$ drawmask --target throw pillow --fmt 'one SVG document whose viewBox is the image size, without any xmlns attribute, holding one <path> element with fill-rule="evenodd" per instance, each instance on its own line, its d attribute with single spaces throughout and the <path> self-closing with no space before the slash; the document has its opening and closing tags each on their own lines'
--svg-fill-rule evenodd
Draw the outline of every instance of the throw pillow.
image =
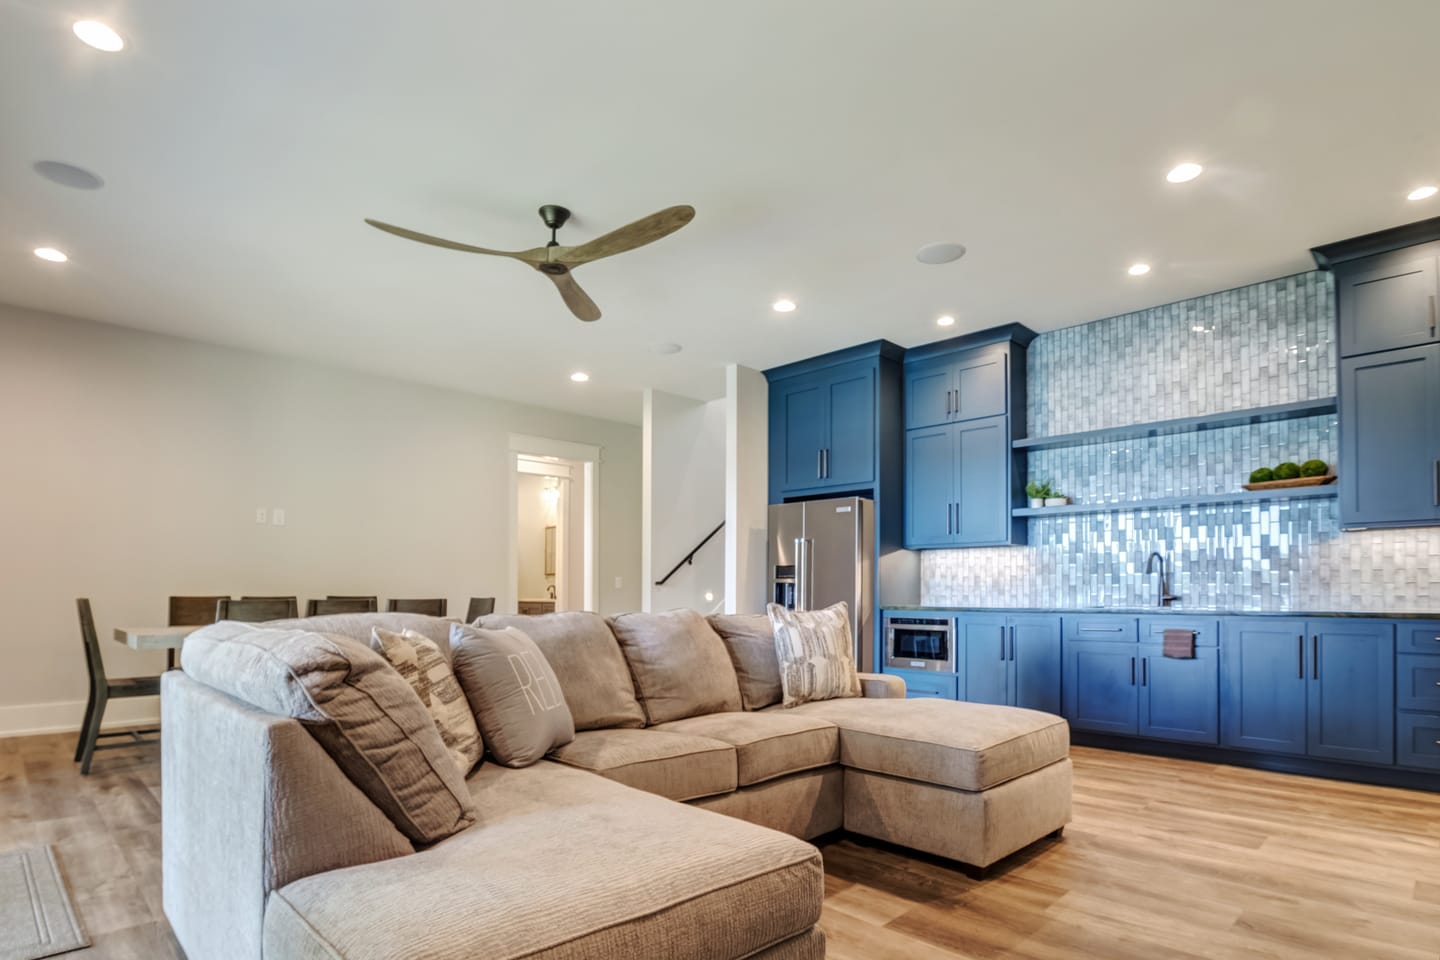
<svg viewBox="0 0 1440 960">
<path fill-rule="evenodd" d="M 627 661 L 650 725 L 711 713 L 741 710 L 742 706 L 737 677 L 721 639 L 700 614 L 687 608 L 660 613 L 634 613 L 615 616 L 608 621 Z"/>
<path fill-rule="evenodd" d="M 376 626 L 371 630 L 371 646 L 385 658 L 413 688 L 433 720 L 448 751 L 463 775 L 467 775 L 481 759 L 484 745 L 469 705 L 442 650 L 428 637 L 408 628 L 398 633 Z"/>
<path fill-rule="evenodd" d="M 462 624 L 452 625 L 450 641 L 452 664 L 492 756 L 508 767 L 526 767 L 540 760 L 551 750 L 571 742 L 575 735 L 574 722 L 554 671 L 535 642 L 517 628 L 493 630 Z"/>
<path fill-rule="evenodd" d="M 842 602 L 819 611 L 796 611 L 771 603 L 767 610 L 773 628 L 783 692 L 783 706 L 789 707 L 812 701 L 861 696 L 861 688 L 855 663 L 847 604 Z"/>
<path fill-rule="evenodd" d="M 757 710 L 782 702 L 782 687 L 776 651 L 774 629 L 766 613 L 743 615 L 712 615 L 707 620 L 724 642 L 737 676 L 745 710 Z"/>
<path fill-rule="evenodd" d="M 461 771 L 455 766 L 430 716 L 411 686 L 378 654 L 364 644 L 348 638 L 297 630 L 272 630 L 235 622 L 222 622 L 190 634 L 182 651 L 182 666 L 191 677 L 262 710 L 301 721 L 347 776 L 413 843 L 434 843 L 475 823 L 475 809 Z"/>
</svg>

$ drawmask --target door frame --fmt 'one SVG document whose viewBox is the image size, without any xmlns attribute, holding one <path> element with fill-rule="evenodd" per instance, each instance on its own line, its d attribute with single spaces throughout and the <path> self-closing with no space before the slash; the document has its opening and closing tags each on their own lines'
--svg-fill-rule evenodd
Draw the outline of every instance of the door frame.
<svg viewBox="0 0 1440 960">
<path fill-rule="evenodd" d="M 508 475 L 507 575 L 502 598 L 496 601 L 511 613 L 517 609 L 518 557 L 518 480 L 521 457 L 548 458 L 571 462 L 578 470 L 579 476 L 571 475 L 571 496 L 574 497 L 574 483 L 579 479 L 583 501 L 583 544 L 582 548 L 583 572 L 580 587 L 582 610 L 597 610 L 598 590 L 597 542 L 599 497 L 598 484 L 603 449 L 599 446 L 530 435 L 510 434 L 507 457 Z"/>
</svg>

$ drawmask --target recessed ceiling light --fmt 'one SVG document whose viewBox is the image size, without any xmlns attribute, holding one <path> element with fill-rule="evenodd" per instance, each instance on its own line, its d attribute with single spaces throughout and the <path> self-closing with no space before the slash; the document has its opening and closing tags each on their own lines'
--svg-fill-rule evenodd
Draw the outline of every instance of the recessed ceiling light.
<svg viewBox="0 0 1440 960">
<path fill-rule="evenodd" d="M 681 352 L 683 348 L 680 344 L 672 342 L 663 342 L 656 345 L 654 349 L 657 354 L 664 355 L 672 355 Z"/>
<path fill-rule="evenodd" d="M 772 308 L 775 312 L 784 313 L 793 312 L 796 308 L 795 302 L 789 299 L 782 298 L 777 300 L 772 304 Z"/>
<path fill-rule="evenodd" d="M 929 265 L 937 265 L 953 262 L 963 257 L 967 249 L 959 243 L 947 242 L 934 242 L 921 247 L 915 255 L 917 261 Z"/>
<path fill-rule="evenodd" d="M 570 377 L 571 381 L 578 383 L 583 383 L 589 381 L 590 377 L 587 373 L 577 371 L 571 374 Z"/>
<path fill-rule="evenodd" d="M 103 186 L 103 181 L 95 174 L 82 168 L 58 161 L 42 160 L 34 164 L 32 168 L 38 175 L 54 183 L 76 189 L 91 190 L 98 189 Z"/>
<path fill-rule="evenodd" d="M 40 247 L 33 251 L 35 256 L 44 260 L 57 263 L 62 263 L 68 261 L 68 256 L 63 252 L 55 248 L 49 247 Z"/>
<path fill-rule="evenodd" d="M 106 52 L 117 52 L 124 49 L 125 41 L 114 29 L 103 23 L 92 20 L 81 20 L 74 23 L 72 28 L 74 33 L 81 41 L 94 48 Z"/>
<path fill-rule="evenodd" d="M 955 317 L 948 315 L 943 315 L 937 318 L 937 325 L 943 327 L 953 326 L 956 322 Z"/>
<path fill-rule="evenodd" d="M 1203 167 L 1199 164 L 1191 162 L 1185 162 L 1173 167 L 1166 175 L 1167 182 L 1176 183 L 1181 183 L 1190 181 L 1198 177 L 1203 171 Z"/>
<path fill-rule="evenodd" d="M 1128 268 L 1129 275 L 1134 276 L 1141 276 L 1147 274 L 1151 269 L 1150 265 L 1145 263 L 1135 263 Z"/>
<path fill-rule="evenodd" d="M 1408 200 L 1415 201 L 1427 199 L 1435 195 L 1440 189 L 1432 185 L 1426 185 L 1412 190 L 1407 196 Z"/>
</svg>

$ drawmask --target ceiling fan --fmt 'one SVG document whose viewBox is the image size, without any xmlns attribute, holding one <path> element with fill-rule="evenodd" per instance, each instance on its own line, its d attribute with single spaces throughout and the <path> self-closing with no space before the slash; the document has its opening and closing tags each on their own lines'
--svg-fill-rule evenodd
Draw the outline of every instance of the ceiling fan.
<svg viewBox="0 0 1440 960">
<path fill-rule="evenodd" d="M 464 252 L 507 257 L 524 262 L 550 278 L 573 314 L 582 321 L 595 321 L 601 317 L 601 310 L 574 279 L 571 272 L 576 267 L 643 246 L 671 234 L 691 221 L 696 213 L 690 205 L 672 206 L 572 248 L 559 244 L 555 234 L 569 219 L 571 212 L 563 206 L 548 204 L 539 208 L 539 215 L 552 234 L 550 241 L 544 246 L 524 251 L 502 251 L 463 244 L 367 218 L 365 222 L 378 229 L 410 240 Z"/>
</svg>

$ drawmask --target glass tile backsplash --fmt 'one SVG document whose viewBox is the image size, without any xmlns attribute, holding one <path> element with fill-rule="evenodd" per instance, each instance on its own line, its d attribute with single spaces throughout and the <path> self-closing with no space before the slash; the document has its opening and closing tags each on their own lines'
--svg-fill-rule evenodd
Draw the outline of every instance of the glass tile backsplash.
<svg viewBox="0 0 1440 960">
<path fill-rule="evenodd" d="M 1131 510 L 1031 518 L 1028 547 L 925 551 L 922 557 L 922 603 L 938 606 L 1143 606 L 1154 602 L 1155 579 L 1143 574 L 1145 559 L 1153 549 L 1166 556 L 1182 609 L 1440 612 L 1440 530 L 1432 528 L 1341 533 L 1335 499 L 1289 500 L 1164 510 Z M 1316 271 L 1042 334 L 1030 345 L 1028 371 L 1028 435 L 1044 436 L 1330 397 L 1336 393 L 1335 315 L 1332 275 Z M 1029 454 L 1029 478 L 1047 481 L 1079 503 L 1105 503 L 1238 490 L 1254 467 L 1314 458 L 1335 464 L 1339 432 L 1333 415 L 1183 434 L 1038 451 Z"/>
</svg>

